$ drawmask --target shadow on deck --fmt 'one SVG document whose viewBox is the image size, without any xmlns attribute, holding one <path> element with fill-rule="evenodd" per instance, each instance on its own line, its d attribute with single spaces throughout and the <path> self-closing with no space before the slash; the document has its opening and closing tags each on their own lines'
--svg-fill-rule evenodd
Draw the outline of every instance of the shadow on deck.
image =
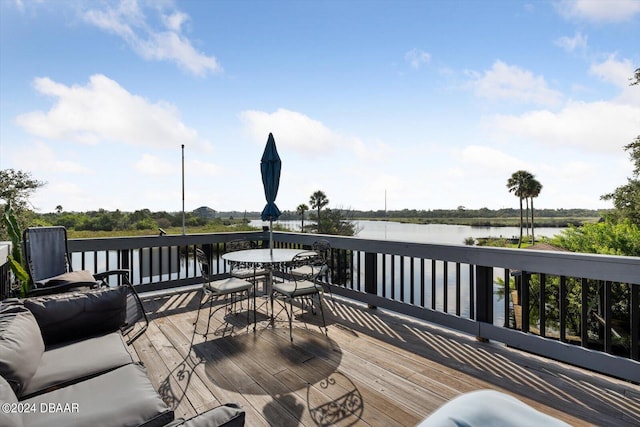
<svg viewBox="0 0 640 427">
<path fill-rule="evenodd" d="M 145 365 L 153 382 L 167 403 L 175 408 L 177 416 L 191 416 L 224 402 L 237 402 L 247 410 L 247 426 L 415 425 L 444 403 L 462 393 L 489 388 L 510 394 L 541 411 L 564 420 L 573 425 L 640 425 L 640 387 L 636 385 L 528 354 L 493 343 L 478 342 L 472 337 L 340 299 L 325 299 L 328 334 L 321 332 L 319 317 L 306 313 L 294 323 L 294 344 L 290 343 L 287 322 L 277 322 L 275 328 L 270 327 L 263 313 L 256 331 L 247 326 L 245 313 L 225 317 L 222 309 L 214 318 L 207 338 L 192 333 L 197 311 L 199 291 L 145 297 L 144 302 L 151 321 L 148 333 L 136 342 L 132 351 Z M 197 330 L 204 331 L 206 320 L 200 319 Z"/>
</svg>

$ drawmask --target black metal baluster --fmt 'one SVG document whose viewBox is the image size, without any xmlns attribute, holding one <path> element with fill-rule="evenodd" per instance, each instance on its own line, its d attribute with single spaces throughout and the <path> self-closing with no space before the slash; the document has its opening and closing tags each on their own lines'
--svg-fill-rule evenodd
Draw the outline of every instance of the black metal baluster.
<svg viewBox="0 0 640 427">
<path fill-rule="evenodd" d="M 560 276 L 559 289 L 559 313 L 560 341 L 566 342 L 566 321 L 567 313 L 566 280 L 566 276 Z"/>
<path fill-rule="evenodd" d="M 530 284 L 529 280 L 530 274 L 524 271 L 523 270 L 521 277 L 521 287 L 522 309 L 522 321 L 521 330 L 524 332 L 529 332 L 530 326 Z"/>
<path fill-rule="evenodd" d="M 420 305 L 421 307 L 425 307 L 425 262 L 424 258 L 420 258 Z"/>
<path fill-rule="evenodd" d="M 431 279 L 431 308 L 436 311 L 436 291 L 437 287 L 436 280 L 436 273 L 437 269 L 436 260 L 432 258 Z"/>
<path fill-rule="evenodd" d="M 540 336 L 546 336 L 546 274 L 542 273 L 539 276 L 539 302 L 538 300 L 539 308 L 539 322 Z"/>
<path fill-rule="evenodd" d="M 630 357 L 634 360 L 640 360 L 640 285 L 630 283 L 630 305 L 630 317 L 631 353 Z"/>
<path fill-rule="evenodd" d="M 581 280 L 581 316 L 580 325 L 581 347 L 587 347 L 588 345 L 588 302 L 589 284 L 587 279 L 583 278 Z"/>
<path fill-rule="evenodd" d="M 607 353 L 612 353 L 612 333 L 611 329 L 612 325 L 612 305 L 611 282 L 606 280 L 604 283 L 604 319 L 605 323 L 604 328 L 604 351 Z"/>
<path fill-rule="evenodd" d="M 510 269 L 504 269 L 503 281 L 504 283 L 504 322 L 503 327 L 509 327 L 510 325 L 509 318 L 510 320 L 510 307 L 509 303 L 511 298 L 510 277 Z M 513 311 L 514 319 L 514 327 L 515 325 L 515 306 Z M 515 301 L 511 301 L 513 306 L 515 305 Z"/>
<path fill-rule="evenodd" d="M 447 261 L 443 261 L 443 311 L 444 313 L 448 313 L 448 263 Z"/>
<path fill-rule="evenodd" d="M 460 296 L 461 282 L 460 272 L 461 272 L 460 268 L 460 263 L 456 262 L 456 268 L 455 272 L 456 276 L 456 315 L 460 317 L 461 305 L 461 300 Z"/>
<path fill-rule="evenodd" d="M 381 254 L 382 262 L 382 297 L 386 299 L 387 292 L 387 288 L 386 267 L 386 256 L 385 254 Z"/>
</svg>

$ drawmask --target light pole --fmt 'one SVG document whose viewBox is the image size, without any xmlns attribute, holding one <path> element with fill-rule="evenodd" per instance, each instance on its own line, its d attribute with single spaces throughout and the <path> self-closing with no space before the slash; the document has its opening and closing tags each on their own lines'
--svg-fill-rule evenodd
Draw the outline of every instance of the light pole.
<svg viewBox="0 0 640 427">
<path fill-rule="evenodd" d="M 182 235 L 185 235 L 185 201 L 184 203 L 185 197 L 184 175 L 184 144 L 181 145 L 182 153 Z"/>
</svg>

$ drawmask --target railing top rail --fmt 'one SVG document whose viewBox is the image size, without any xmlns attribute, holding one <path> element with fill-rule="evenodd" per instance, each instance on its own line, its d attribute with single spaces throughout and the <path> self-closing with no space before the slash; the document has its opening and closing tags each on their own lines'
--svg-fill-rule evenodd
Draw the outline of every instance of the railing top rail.
<svg viewBox="0 0 640 427">
<path fill-rule="evenodd" d="M 347 237 L 322 235 L 321 238 L 328 240 L 332 247 L 360 251 L 464 263 L 468 264 L 503 268 L 575 277 L 640 284 L 640 257 L 636 257 L 579 253 L 554 251 L 530 250 L 459 245 L 431 244 L 369 239 L 362 239 L 355 237 Z M 321 236 L 295 233 L 274 232 L 274 240 L 281 242 L 310 244 Z"/>
<path fill-rule="evenodd" d="M 274 242 L 309 245 L 320 238 L 328 241 L 332 248 L 445 261 L 534 272 L 543 272 L 547 274 L 640 284 L 640 257 L 618 256 L 552 251 L 529 250 L 458 245 L 432 244 L 366 239 L 354 237 L 335 236 L 288 232 L 273 232 Z M 73 252 L 135 249 L 150 247 L 178 246 L 200 244 L 222 243 L 241 238 L 260 240 L 268 239 L 268 231 L 232 232 L 155 236 L 123 237 L 88 239 L 69 239 L 69 249 Z"/>
<path fill-rule="evenodd" d="M 133 249 L 153 247 L 179 246 L 199 244 L 224 243 L 231 240 L 244 238 L 258 240 L 268 238 L 268 234 L 262 231 L 255 232 L 226 232 L 206 233 L 179 235 L 161 235 L 116 237 L 100 238 L 91 238 L 69 239 L 69 250 L 73 252 Z"/>
</svg>

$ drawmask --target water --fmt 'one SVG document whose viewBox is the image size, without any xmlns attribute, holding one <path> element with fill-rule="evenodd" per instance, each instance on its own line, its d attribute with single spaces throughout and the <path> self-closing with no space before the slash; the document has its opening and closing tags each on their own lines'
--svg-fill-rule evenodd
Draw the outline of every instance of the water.
<svg viewBox="0 0 640 427">
<path fill-rule="evenodd" d="M 414 224 L 384 221 L 359 220 L 354 222 L 359 231 L 357 237 L 369 239 L 410 242 L 417 243 L 450 244 L 463 245 L 466 238 L 473 237 L 473 238 L 498 237 L 510 238 L 519 236 L 519 227 L 480 227 L 461 225 L 429 224 Z M 536 237 L 552 237 L 560 233 L 565 228 L 535 228 Z M 293 231 L 300 231 L 300 221 L 279 221 L 274 223 Z M 255 219 L 250 225 L 258 227 L 269 224 Z"/>
</svg>

